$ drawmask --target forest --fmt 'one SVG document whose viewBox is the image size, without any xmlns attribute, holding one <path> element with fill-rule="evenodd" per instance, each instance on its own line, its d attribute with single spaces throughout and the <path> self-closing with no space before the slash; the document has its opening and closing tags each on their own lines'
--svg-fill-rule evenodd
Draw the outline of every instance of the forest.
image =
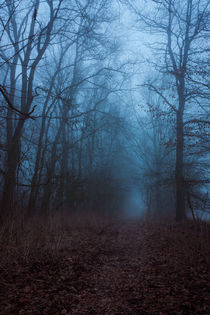
<svg viewBox="0 0 210 315">
<path fill-rule="evenodd" d="M 210 181 L 210 125 L 209 86 L 210 0 L 0 0 L 0 253 L 0 314 L 192 314 L 210 314 L 210 252 L 209 239 L 210 199 L 209 195 Z"/>
</svg>

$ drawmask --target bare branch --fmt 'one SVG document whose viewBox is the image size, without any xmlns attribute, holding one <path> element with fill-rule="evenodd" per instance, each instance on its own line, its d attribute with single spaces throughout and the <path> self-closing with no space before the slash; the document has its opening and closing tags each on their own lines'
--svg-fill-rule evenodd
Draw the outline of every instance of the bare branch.
<svg viewBox="0 0 210 315">
<path fill-rule="evenodd" d="M 26 119 L 31 119 L 35 120 L 35 117 L 31 116 L 31 115 L 34 111 L 36 107 L 36 104 L 33 108 L 29 113 L 25 113 L 19 110 L 15 107 L 14 106 L 10 101 L 9 97 L 7 96 L 7 92 L 4 86 L 0 85 L 0 91 L 4 98 L 7 103 L 12 110 L 16 112 L 22 116 L 23 116 L 24 121 Z"/>
</svg>

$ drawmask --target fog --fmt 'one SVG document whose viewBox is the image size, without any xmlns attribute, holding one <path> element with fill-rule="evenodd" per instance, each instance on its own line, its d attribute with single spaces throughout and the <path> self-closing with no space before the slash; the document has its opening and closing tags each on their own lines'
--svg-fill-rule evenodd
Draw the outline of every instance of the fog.
<svg viewBox="0 0 210 315">
<path fill-rule="evenodd" d="M 20 1 L 0 2 L 2 16 L 0 27 L 0 67 L 1 71 L 0 88 L 0 155 L 0 196 L 2 218 L 15 210 L 23 211 L 29 216 L 38 212 L 47 213 L 66 209 L 70 211 L 89 210 L 121 216 L 127 218 L 141 218 L 148 214 L 161 218 L 168 216 L 182 222 L 187 216 L 195 219 L 201 213 L 204 220 L 209 219 L 209 194 L 209 74 L 207 70 L 209 32 L 208 5 L 205 0 L 183 1 L 138 1 L 84 0 Z"/>
<path fill-rule="evenodd" d="M 130 187 L 129 191 L 125 194 L 124 201 L 123 206 L 122 204 L 123 213 L 125 217 L 130 219 L 131 218 L 133 219 L 138 218 L 136 219 L 143 217 L 146 211 L 145 210 L 146 206 L 143 201 L 141 196 L 141 192 L 139 191 L 138 191 L 137 187 Z"/>
</svg>

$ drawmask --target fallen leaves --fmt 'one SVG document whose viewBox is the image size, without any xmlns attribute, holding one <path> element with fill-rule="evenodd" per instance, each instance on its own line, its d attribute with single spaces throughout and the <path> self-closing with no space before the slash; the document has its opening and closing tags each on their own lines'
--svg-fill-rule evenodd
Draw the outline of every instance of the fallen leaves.
<svg viewBox="0 0 210 315">
<path fill-rule="evenodd" d="M 0 264 L 0 314 L 84 314 L 210 314 L 210 302 L 209 295 L 210 289 L 209 238 L 207 234 L 197 233 L 195 229 L 189 226 L 165 225 L 158 224 L 149 226 L 142 222 L 118 223 L 103 227 L 99 233 L 97 229 L 85 229 L 72 236 L 74 241 L 68 247 L 65 243 L 65 249 L 53 255 L 48 251 L 40 253 L 27 262 L 19 260 L 19 264 L 11 262 L 7 265 Z"/>
</svg>

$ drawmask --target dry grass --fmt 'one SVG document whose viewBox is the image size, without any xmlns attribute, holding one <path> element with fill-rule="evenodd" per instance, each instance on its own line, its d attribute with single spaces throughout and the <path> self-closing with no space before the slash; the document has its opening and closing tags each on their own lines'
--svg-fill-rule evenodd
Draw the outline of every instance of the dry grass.
<svg viewBox="0 0 210 315">
<path fill-rule="evenodd" d="M 110 217 L 110 215 L 102 215 L 98 213 L 89 211 L 83 211 L 73 212 L 66 208 L 64 211 L 59 212 L 55 212 L 45 215 L 38 213 L 32 217 L 27 217 L 24 213 L 19 211 L 8 217 L 0 227 L 0 252 L 1 250 L 0 264 L 5 265 L 12 262 L 13 263 L 20 261 L 26 263 L 38 255 L 46 253 L 52 255 L 56 255 L 60 252 L 66 250 L 71 250 L 82 239 L 85 234 L 90 234 L 92 230 L 94 235 L 101 235 L 105 231 L 111 231 L 110 228 L 113 222 L 118 222 L 117 218 Z M 197 244 L 202 247 L 204 240 L 209 241 L 210 231 L 209 224 L 201 222 L 198 222 L 196 226 L 193 222 L 185 223 L 188 227 L 188 232 L 190 228 L 194 230 L 193 233 L 197 239 Z M 157 227 L 164 231 L 164 229 L 171 229 L 171 233 L 178 228 L 177 224 L 166 222 L 162 222 L 162 224 L 156 220 L 146 220 L 145 224 L 154 231 Z M 182 229 L 181 224 L 179 229 Z"/>
<path fill-rule="evenodd" d="M 60 251 L 71 248 L 77 240 L 79 234 L 82 234 L 92 230 L 100 232 L 106 226 L 110 224 L 110 216 L 100 215 L 94 212 L 82 212 L 73 213 L 67 209 L 65 211 L 52 213 L 47 215 L 43 215 L 39 213 L 30 218 L 25 216 L 23 212 L 14 213 L 12 216 L 8 217 L 0 227 L 0 252 L 1 250 L 0 264 L 3 265 L 13 262 L 14 263 L 20 261 L 26 263 L 32 259 L 38 254 L 47 253 L 52 255 L 56 255 Z"/>
</svg>

